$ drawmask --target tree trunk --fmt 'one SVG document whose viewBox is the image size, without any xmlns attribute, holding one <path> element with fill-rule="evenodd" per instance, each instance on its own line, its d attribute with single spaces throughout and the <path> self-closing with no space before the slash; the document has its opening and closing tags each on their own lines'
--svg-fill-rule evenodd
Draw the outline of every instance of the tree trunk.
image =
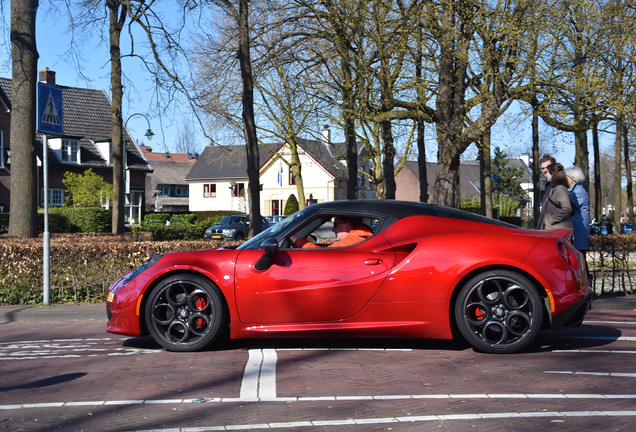
<svg viewBox="0 0 636 432">
<path fill-rule="evenodd" d="M 384 199 L 395 199 L 396 187 L 394 169 L 395 169 L 394 164 L 395 151 L 394 142 L 392 131 L 391 121 L 382 121 L 382 130 L 383 152 L 384 157 L 382 163 L 385 188 L 385 195 Z"/>
<path fill-rule="evenodd" d="M 37 165 L 35 144 L 36 124 L 36 92 L 38 55 L 35 38 L 35 23 L 38 4 L 38 0 L 11 0 L 11 44 L 12 66 L 12 100 L 10 126 L 11 130 L 10 144 L 11 148 L 11 184 L 9 234 L 27 238 L 35 238 L 38 234 L 37 207 L 38 195 Z"/>
<path fill-rule="evenodd" d="M 346 147 L 347 169 L 347 199 L 357 199 L 358 192 L 357 171 L 358 169 L 356 135 L 355 129 L 354 108 L 354 96 L 352 90 L 353 86 L 351 70 L 348 59 L 343 55 L 341 59 L 343 78 L 343 104 L 344 130 L 347 148 Z"/>
<path fill-rule="evenodd" d="M 533 106 L 532 127 L 532 155 L 533 159 L 532 164 L 533 199 L 533 220 L 535 224 L 538 220 L 541 209 L 541 199 L 542 197 L 540 187 L 540 172 L 541 170 L 540 165 L 539 132 L 539 117 Z M 536 229 L 540 228 L 535 226 Z"/>
<path fill-rule="evenodd" d="M 458 208 L 459 206 L 459 171 L 460 161 L 459 156 L 449 149 L 448 151 L 440 151 L 439 153 L 436 174 L 436 182 L 434 186 L 435 196 L 435 204 Z M 445 145 L 439 142 L 440 149 L 447 149 L 449 145 Z M 440 135 L 438 133 L 438 141 Z"/>
<path fill-rule="evenodd" d="M 482 198 L 482 214 L 490 218 L 493 217 L 492 192 L 492 178 L 491 159 L 490 155 L 491 151 L 491 130 L 489 129 L 487 133 L 483 136 L 482 141 L 480 163 L 480 171 L 482 174 L 481 179 L 483 183 L 483 190 L 480 194 Z"/>
<path fill-rule="evenodd" d="M 621 163 L 622 159 L 622 140 L 623 118 L 622 112 L 619 111 L 616 116 L 615 154 L 614 191 L 614 234 L 620 234 L 621 226 L 621 210 L 622 206 L 621 201 L 621 193 L 622 187 L 621 183 L 622 175 L 621 169 L 622 165 Z"/>
<path fill-rule="evenodd" d="M 122 128 L 122 108 L 123 92 L 120 45 L 120 37 L 127 13 L 126 6 L 117 0 L 105 0 L 109 13 L 110 52 L 111 70 L 111 89 L 112 95 L 111 118 L 111 139 L 113 150 L 113 194 L 112 217 L 112 234 L 123 234 L 125 222 L 124 218 L 125 206 L 124 173 L 123 158 L 124 153 Z"/>
<path fill-rule="evenodd" d="M 297 145 L 290 145 L 291 163 L 290 167 L 292 171 L 292 175 L 296 184 L 296 188 L 298 199 L 298 209 L 301 210 L 305 208 L 306 204 L 304 188 L 304 184 L 302 176 L 302 165 L 298 153 L 298 149 Z"/>
<path fill-rule="evenodd" d="M 246 142 L 247 172 L 250 192 L 249 197 L 249 213 L 250 225 L 249 238 L 261 232 L 262 228 L 260 205 L 259 153 L 253 105 L 254 97 L 250 50 L 250 39 L 248 18 L 249 14 L 248 4 L 250 0 L 239 0 L 239 11 L 237 19 L 239 40 L 238 56 L 243 87 L 242 102 L 243 109 L 242 114 Z"/>
<path fill-rule="evenodd" d="M 624 144 L 625 164 L 627 184 L 626 187 L 627 199 L 627 203 L 629 218 L 629 223 L 632 224 L 634 223 L 634 206 L 633 191 L 632 172 L 631 161 L 629 157 L 628 125 L 623 125 L 623 140 Z"/>
<path fill-rule="evenodd" d="M 418 169 L 419 175 L 420 197 L 420 202 L 428 202 L 428 197 L 429 195 L 428 190 L 427 173 L 426 152 L 424 136 L 425 130 L 424 121 L 420 119 L 417 120 L 418 135 L 417 139 L 418 151 Z"/>
<path fill-rule="evenodd" d="M 602 209 L 602 192 L 600 160 L 600 145 L 598 131 L 598 123 L 594 122 L 592 126 L 593 145 L 594 157 L 594 216 L 597 221 L 601 221 Z"/>
</svg>

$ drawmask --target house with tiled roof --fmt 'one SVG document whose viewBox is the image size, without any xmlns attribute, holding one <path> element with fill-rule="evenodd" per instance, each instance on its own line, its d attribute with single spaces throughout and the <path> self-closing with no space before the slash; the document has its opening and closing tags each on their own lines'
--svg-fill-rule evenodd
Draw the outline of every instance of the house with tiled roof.
<svg viewBox="0 0 636 432">
<path fill-rule="evenodd" d="M 193 153 L 186 154 L 166 152 L 154 152 L 150 146 L 139 145 L 139 147 L 147 161 L 152 164 L 153 172 L 147 175 L 146 180 L 145 194 L 146 212 L 183 212 L 189 210 L 189 185 L 185 178 L 200 155 Z"/>
<path fill-rule="evenodd" d="M 319 141 L 299 139 L 297 143 L 302 169 L 302 173 L 305 197 L 298 197 L 296 185 L 291 172 L 291 168 L 281 161 L 279 155 L 286 160 L 290 160 L 290 150 L 287 144 L 271 147 L 259 146 L 259 173 L 261 181 L 261 215 L 282 215 L 287 200 L 293 194 L 307 205 L 329 201 L 346 199 L 347 172 L 344 143 L 329 144 L 329 139 Z M 190 211 L 219 210 L 231 210 L 247 212 L 248 206 L 247 198 L 248 188 L 246 150 L 244 145 L 236 146 L 207 146 L 185 179 L 190 184 Z M 374 199 L 374 188 L 366 178 L 358 178 L 359 199 Z M 364 169 L 368 170 L 366 158 L 360 158 L 360 162 L 364 164 Z M 365 149 L 361 146 L 359 151 L 360 155 Z"/>
<path fill-rule="evenodd" d="M 62 181 L 66 172 L 82 174 L 90 168 L 107 182 L 111 184 L 113 179 L 112 166 L 111 119 L 111 101 L 105 91 L 65 86 L 56 86 L 62 90 L 64 117 L 64 135 L 57 136 L 49 135 L 47 142 L 49 170 L 49 206 L 62 206 L 64 202 L 65 188 Z M 144 157 L 130 134 L 126 132 L 126 165 L 129 172 L 125 204 L 125 223 L 140 223 L 144 208 L 145 176 L 152 171 L 152 167 Z M 0 140 L 2 158 L 0 166 L 0 207 L 4 207 L 4 212 L 9 211 L 11 166 L 10 155 L 11 79 L 0 78 Z M 44 199 L 41 161 L 43 157 L 43 137 L 38 132 L 35 137 L 38 162 L 38 180 L 40 187 L 39 204 L 43 205 Z M 47 69 L 39 72 L 39 80 L 55 86 L 55 72 Z"/>
<path fill-rule="evenodd" d="M 410 201 L 419 201 L 420 191 L 419 181 L 420 175 L 417 161 L 406 161 L 404 166 L 400 172 L 395 176 L 396 186 L 396 199 Z M 462 161 L 459 169 L 460 179 L 460 188 L 459 193 L 461 198 L 471 199 L 480 197 L 480 167 L 478 161 Z M 528 161 L 527 157 L 518 158 L 512 158 L 507 160 L 506 167 L 523 170 L 521 176 L 521 188 L 526 192 L 527 208 L 532 209 L 532 175 L 528 167 Z M 428 197 L 429 202 L 433 202 L 433 189 L 436 177 L 437 163 L 433 162 L 426 162 L 427 169 Z"/>
</svg>

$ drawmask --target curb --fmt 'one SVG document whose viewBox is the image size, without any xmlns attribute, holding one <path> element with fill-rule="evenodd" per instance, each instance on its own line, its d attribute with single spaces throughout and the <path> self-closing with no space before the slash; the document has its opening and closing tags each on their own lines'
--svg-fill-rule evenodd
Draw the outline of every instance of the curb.
<svg viewBox="0 0 636 432">
<path fill-rule="evenodd" d="M 53 323 L 54 322 L 93 321 L 107 321 L 106 305 L 103 302 L 98 304 L 59 304 L 47 306 L 34 305 L 0 306 L 0 324 L 3 323 L 33 321 Z"/>
</svg>

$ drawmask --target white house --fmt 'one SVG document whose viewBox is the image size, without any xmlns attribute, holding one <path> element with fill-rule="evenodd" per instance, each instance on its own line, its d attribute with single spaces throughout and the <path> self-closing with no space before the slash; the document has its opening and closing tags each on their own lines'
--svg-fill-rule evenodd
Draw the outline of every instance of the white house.
<svg viewBox="0 0 636 432">
<path fill-rule="evenodd" d="M 303 199 L 307 205 L 328 201 L 346 199 L 346 162 L 343 156 L 343 144 L 327 144 L 327 141 L 299 140 L 297 144 L 301 163 L 305 197 L 299 197 L 288 165 L 283 162 L 279 156 L 289 161 L 290 150 L 287 144 L 278 147 L 274 153 L 264 146 L 259 146 L 261 190 L 260 194 L 261 202 L 260 210 L 262 215 L 278 215 L 283 213 L 284 207 L 290 195 L 294 194 L 298 200 Z M 205 149 L 185 179 L 189 184 L 189 211 L 222 210 L 249 211 L 247 198 L 248 188 L 246 152 L 244 144 L 239 146 L 210 146 Z M 364 178 L 358 179 L 359 190 L 358 197 L 362 199 L 374 198 L 373 186 Z M 360 158 L 364 168 L 364 159 Z"/>
</svg>

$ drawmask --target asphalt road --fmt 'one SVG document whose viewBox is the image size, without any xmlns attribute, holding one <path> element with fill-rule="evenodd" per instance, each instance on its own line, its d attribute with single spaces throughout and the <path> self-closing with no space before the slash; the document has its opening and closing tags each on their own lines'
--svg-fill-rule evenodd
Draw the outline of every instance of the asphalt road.
<svg viewBox="0 0 636 432">
<path fill-rule="evenodd" d="M 270 340 L 224 341 L 201 353 L 173 353 L 163 350 L 149 338 L 128 338 L 105 333 L 105 317 L 76 320 L 57 318 L 56 323 L 20 319 L 0 325 L 0 430 L 120 431 L 289 430 L 311 431 L 424 430 L 632 430 L 636 429 L 636 311 L 624 311 L 591 311 L 582 327 L 555 334 L 544 333 L 535 347 L 514 355 L 479 354 L 462 342 L 427 340 Z"/>
</svg>

